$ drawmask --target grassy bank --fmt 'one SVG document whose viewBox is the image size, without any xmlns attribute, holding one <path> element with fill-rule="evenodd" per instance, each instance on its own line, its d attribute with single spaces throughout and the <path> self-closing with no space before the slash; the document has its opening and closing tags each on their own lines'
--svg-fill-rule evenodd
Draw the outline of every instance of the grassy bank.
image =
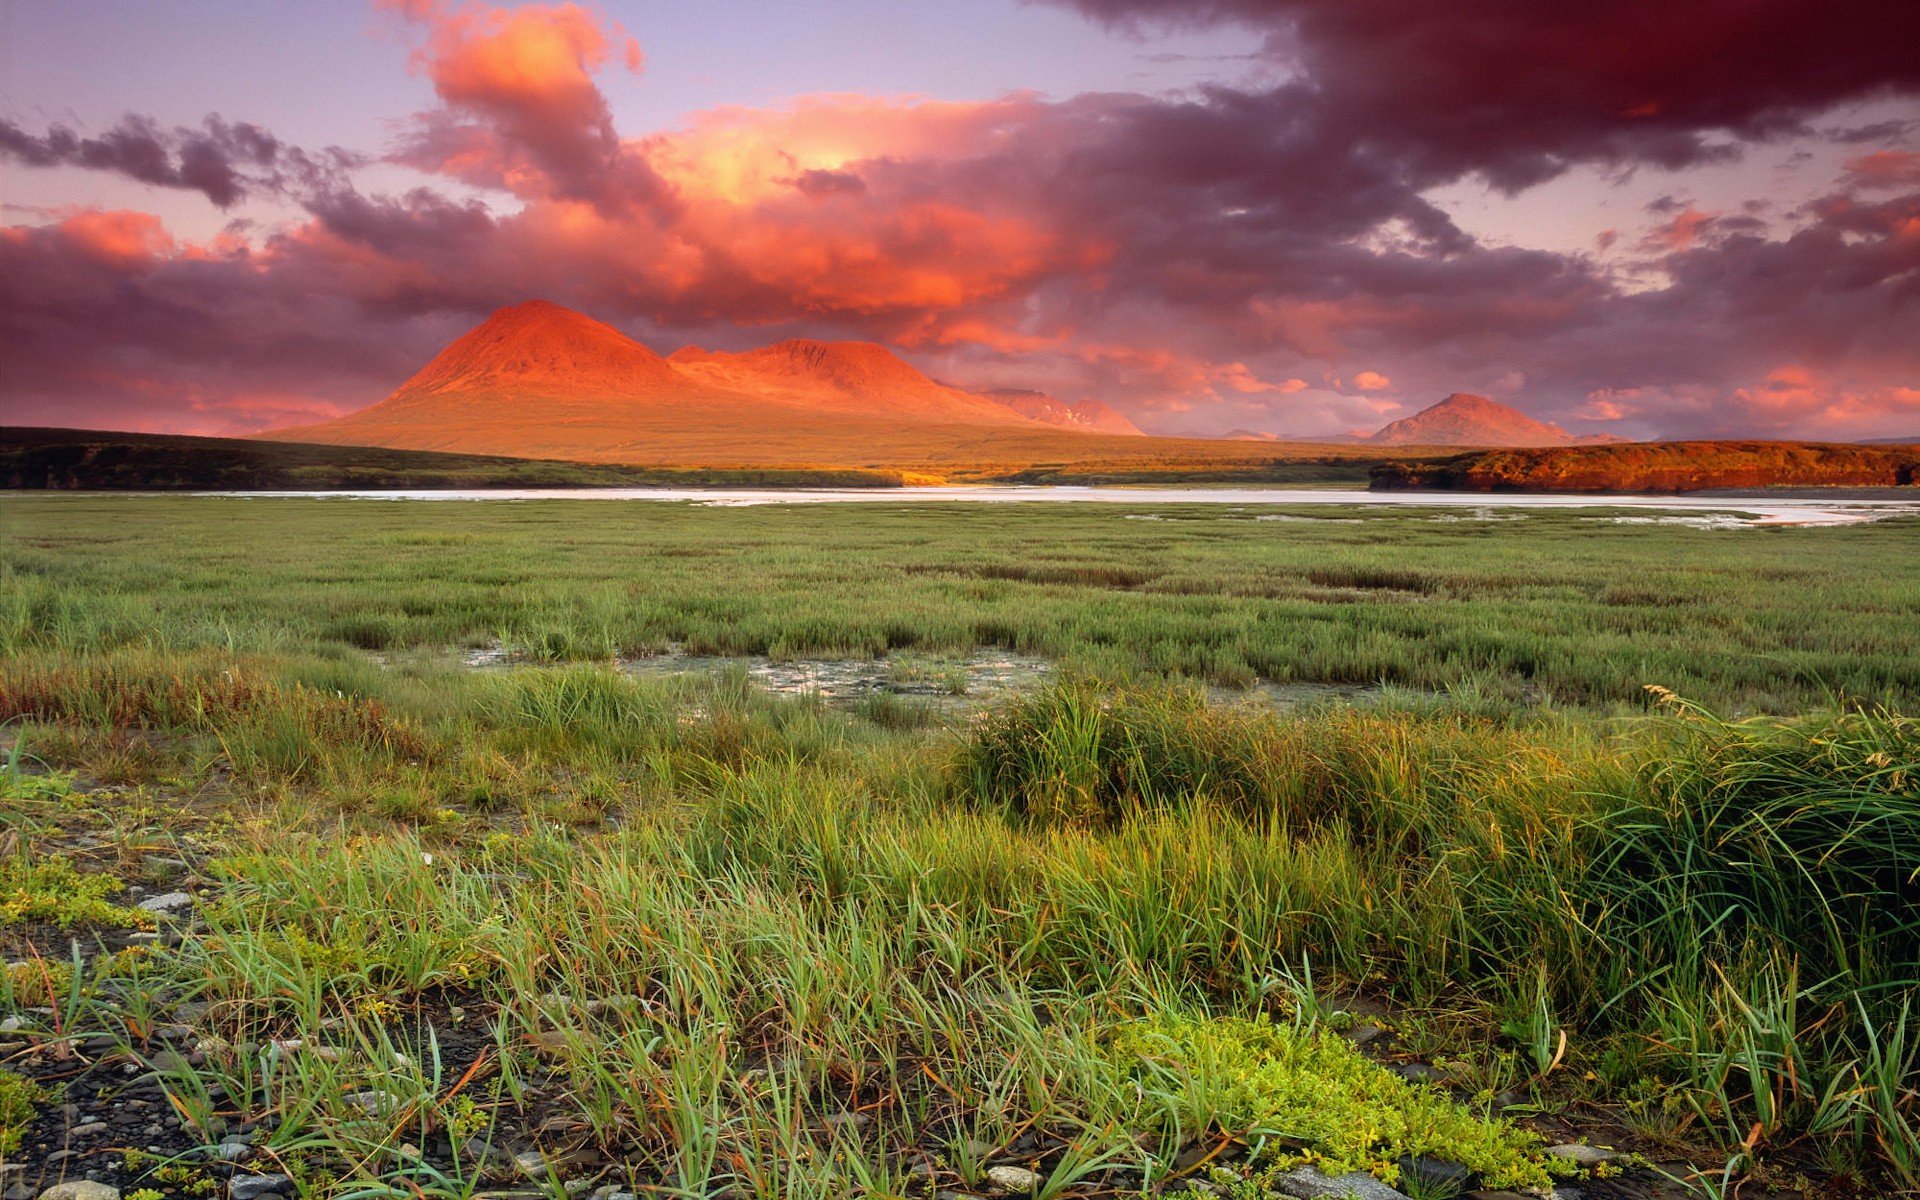
<svg viewBox="0 0 1920 1200">
<path fill-rule="evenodd" d="M 0 935 L 9 960 L 0 1063 L 89 1106 L 147 1097 L 175 1123 L 87 1161 L 165 1197 L 208 1194 L 233 1168 L 204 1151 L 246 1137 L 244 1169 L 314 1196 L 464 1196 L 509 1184 L 561 1196 L 566 1180 L 674 1195 L 1142 1194 L 1201 1182 L 1256 1197 L 1299 1164 L 1372 1173 L 1423 1199 L 1477 1187 L 1544 1188 L 1577 1172 L 1544 1146 L 1583 1137 L 1630 1146 L 1708 1195 L 1727 1177 L 1805 1195 L 1887 1196 L 1920 1186 L 1920 1041 L 1911 1014 L 1920 986 L 1920 727 L 1882 706 L 1910 701 L 1911 589 L 1897 527 L 1717 532 L 1544 517 L 1479 525 L 1398 513 L 1345 525 L 1181 512 L 707 510 L 667 506 L 9 501 L 0 714 L 13 745 L 0 838 Z M 741 678 L 637 679 L 592 661 L 479 672 L 448 665 L 445 646 L 498 636 L 558 659 L 703 636 L 737 636 L 726 648 L 943 649 L 992 640 L 1063 658 L 1062 682 L 959 722 L 901 701 L 846 710 L 758 693 Z M 1336 612 L 1398 680 L 1447 688 L 1288 712 L 1208 695 L 1181 639 L 1224 627 L 1278 656 Z M 1468 630 L 1560 639 L 1528 674 L 1495 653 L 1456 660 Z M 1737 630 L 1818 658 L 1801 678 L 1711 649 Z M 1733 721 L 1640 685 L 1687 677 L 1713 705 L 1795 710 Z M 186 921 L 133 910 L 120 882 L 195 896 Z M 65 1125 L 44 1097 L 16 1127 L 29 1155 Z M 1617 1162 L 1617 1195 L 1658 1195 L 1658 1174 Z M 860 640 L 887 600 L 898 639 Z M 1713 594 L 1712 614 L 1651 597 Z M 106 953 L 73 955 L 63 924 Z"/>
</svg>

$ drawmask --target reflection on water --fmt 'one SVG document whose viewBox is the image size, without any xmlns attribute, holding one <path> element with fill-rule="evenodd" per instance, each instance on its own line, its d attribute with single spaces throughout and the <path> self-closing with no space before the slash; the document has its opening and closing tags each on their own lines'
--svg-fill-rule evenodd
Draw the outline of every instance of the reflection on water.
<svg viewBox="0 0 1920 1200">
<path fill-rule="evenodd" d="M 1834 499 L 1791 497 L 1598 496 L 1516 493 L 1375 492 L 1354 490 L 1266 488 L 1001 486 L 995 485 L 884 489 L 718 489 L 672 488 L 405 490 L 200 493 L 217 496 L 445 501 L 485 501 L 572 500 L 682 502 L 715 507 L 810 504 L 1039 503 L 1093 503 L 1144 506 L 1167 504 L 1333 506 L 1468 510 L 1460 519 L 1493 519 L 1495 509 L 1643 509 L 1716 514 L 1736 524 L 1715 523 L 1713 529 L 1790 525 L 1846 525 L 1901 515 L 1920 515 L 1920 494 L 1912 499 Z"/>
</svg>

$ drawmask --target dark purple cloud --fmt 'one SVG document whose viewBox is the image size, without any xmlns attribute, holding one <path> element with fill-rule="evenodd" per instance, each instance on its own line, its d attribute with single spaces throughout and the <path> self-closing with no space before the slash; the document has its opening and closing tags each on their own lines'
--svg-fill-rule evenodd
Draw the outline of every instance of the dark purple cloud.
<svg viewBox="0 0 1920 1200">
<path fill-rule="evenodd" d="M 28 133 L 13 122 L 0 120 L 0 157 L 31 168 L 68 166 L 117 174 L 148 185 L 199 192 L 223 210 L 254 194 L 280 194 L 322 186 L 365 159 L 336 147 L 314 153 L 285 144 L 261 127 L 245 122 L 232 123 L 213 113 L 200 126 L 166 129 L 150 117 L 130 114 L 104 133 L 89 137 L 57 124 L 42 134 Z"/>
</svg>

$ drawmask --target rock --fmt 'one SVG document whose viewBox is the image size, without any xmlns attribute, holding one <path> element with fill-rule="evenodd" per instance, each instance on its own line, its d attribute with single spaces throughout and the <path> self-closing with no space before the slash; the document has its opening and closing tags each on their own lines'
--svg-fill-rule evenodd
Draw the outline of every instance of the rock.
<svg viewBox="0 0 1920 1200">
<path fill-rule="evenodd" d="M 185 873 L 187 864 L 179 859 L 150 854 L 142 856 L 142 870 L 151 878 L 161 881 L 169 880 Z"/>
<path fill-rule="evenodd" d="M 1407 1063 L 1390 1068 L 1393 1072 L 1409 1082 L 1433 1084 L 1437 1086 L 1444 1086 L 1448 1081 L 1447 1073 L 1427 1063 Z"/>
<path fill-rule="evenodd" d="M 70 1131 L 71 1136 L 75 1138 L 90 1138 L 105 1133 L 109 1127 L 105 1121 L 96 1121 L 88 1122 L 72 1127 Z"/>
<path fill-rule="evenodd" d="M 1582 1167 L 1591 1168 L 1611 1162 L 1622 1156 L 1618 1152 L 1582 1143 L 1568 1143 L 1550 1147 L 1544 1152 L 1551 1156 L 1572 1162 Z"/>
<path fill-rule="evenodd" d="M 135 907 L 148 912 L 158 914 L 170 914 L 191 908 L 194 902 L 191 894 L 176 891 L 166 893 L 143 900 Z"/>
<path fill-rule="evenodd" d="M 260 1200 L 269 1193 L 285 1195 L 293 1191 L 293 1181 L 285 1174 L 250 1174 L 234 1176 L 229 1182 L 228 1189 L 230 1200 Z"/>
<path fill-rule="evenodd" d="M 1523 1193 L 1501 1190 L 1477 1190 L 1464 1193 L 1461 1200 L 1537 1200 L 1537 1198 L 1529 1196 Z"/>
<path fill-rule="evenodd" d="M 545 1155 L 537 1149 L 520 1153 L 513 1156 L 513 1163 L 516 1170 L 525 1179 L 536 1182 L 550 1179 L 553 1170 Z"/>
<path fill-rule="evenodd" d="M 17 1015 L 12 1015 L 0 1020 L 0 1034 L 11 1034 L 23 1030 L 26 1026 L 24 1019 Z"/>
<path fill-rule="evenodd" d="M 38 1200 L 120 1200 L 120 1191 L 115 1187 L 98 1182 L 81 1180 L 61 1183 L 47 1188 L 39 1194 Z"/>
<path fill-rule="evenodd" d="M 1352 1173 L 1333 1178 L 1311 1166 L 1304 1166 L 1280 1175 L 1270 1181 L 1272 1187 L 1283 1195 L 1305 1200 L 1410 1200 L 1405 1194 L 1378 1181 L 1363 1173 Z"/>
<path fill-rule="evenodd" d="M 345 1103 L 358 1108 L 374 1116 L 388 1116 L 398 1107 L 399 1103 L 395 1097 L 380 1091 L 369 1090 L 350 1094 L 343 1097 Z"/>
<path fill-rule="evenodd" d="M 1427 1156 L 1408 1156 L 1400 1159 L 1397 1164 L 1402 1172 L 1403 1181 L 1426 1193 L 1454 1194 L 1465 1187 L 1472 1175 L 1468 1168 L 1458 1163 Z"/>
<path fill-rule="evenodd" d="M 1381 1026 L 1373 1024 L 1361 1024 L 1344 1031 L 1343 1036 L 1356 1047 L 1362 1047 L 1379 1038 L 1386 1032 Z"/>
<path fill-rule="evenodd" d="M 999 1191 L 1016 1195 L 1031 1195 L 1038 1191 L 1044 1181 L 1041 1175 L 1029 1169 L 1013 1166 L 995 1166 L 987 1169 L 984 1177 Z"/>
<path fill-rule="evenodd" d="M 232 1141 L 223 1141 L 212 1149 L 211 1154 L 217 1160 L 236 1163 L 244 1162 L 253 1155 L 253 1148 L 244 1142 Z"/>
<path fill-rule="evenodd" d="M 0 1193 L 0 1200 L 34 1200 L 34 1192 L 23 1183 L 15 1183 Z"/>
</svg>

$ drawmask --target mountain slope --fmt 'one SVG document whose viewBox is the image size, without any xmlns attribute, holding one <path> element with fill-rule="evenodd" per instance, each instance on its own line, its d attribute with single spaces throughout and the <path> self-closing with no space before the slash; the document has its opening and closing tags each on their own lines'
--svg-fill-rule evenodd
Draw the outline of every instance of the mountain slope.
<svg viewBox="0 0 1920 1200">
<path fill-rule="evenodd" d="M 1144 432 L 1126 417 L 1105 403 L 1095 400 L 1088 400 L 1072 403 L 1061 401 L 1046 393 L 1029 389 L 999 388 L 978 393 L 1027 418 L 1060 427 L 1107 433 L 1123 436 L 1145 436 Z"/>
<path fill-rule="evenodd" d="M 1480 446 L 1499 447 L 1558 446 L 1574 444 L 1578 440 L 1557 425 L 1536 420 L 1515 409 L 1481 396 L 1465 393 L 1455 393 L 1416 414 L 1388 424 L 1365 441 L 1375 445 Z"/>
<path fill-rule="evenodd" d="M 835 342 L 795 339 L 740 353 L 708 352 L 692 346 L 675 352 L 670 362 L 687 377 L 710 386 L 816 412 L 855 414 L 918 422 L 952 422 L 983 425 L 1026 425 L 1028 419 L 991 400 L 937 383 L 881 345 L 861 342 Z"/>
</svg>

